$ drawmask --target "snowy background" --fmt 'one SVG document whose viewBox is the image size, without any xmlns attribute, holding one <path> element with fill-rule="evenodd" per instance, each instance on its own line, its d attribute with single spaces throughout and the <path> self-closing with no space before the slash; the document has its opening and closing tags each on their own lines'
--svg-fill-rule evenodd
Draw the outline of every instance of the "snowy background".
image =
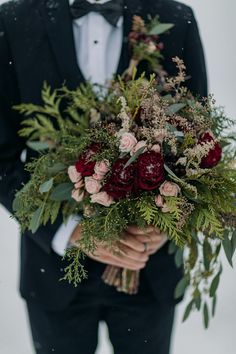
<svg viewBox="0 0 236 354">
<path fill-rule="evenodd" d="M 235 24 L 236 0 L 184 0 L 183 2 L 193 7 L 198 20 L 205 49 L 210 83 L 210 91 L 214 93 L 218 103 L 226 107 L 226 113 L 236 119 L 235 96 L 236 70 L 235 66 L 236 60 L 236 52 L 235 45 L 236 39 Z M 33 354 L 31 345 L 24 305 L 18 294 L 19 237 L 17 224 L 12 220 L 4 209 L 0 207 L 0 336 L 0 354 Z M 201 319 L 198 314 L 191 317 L 186 324 L 180 324 L 185 304 L 183 303 L 178 307 L 172 346 L 172 354 L 196 354 L 200 353 L 207 354 L 235 354 L 236 308 L 236 271 L 229 268 L 222 256 L 225 265 L 223 277 L 220 288 L 217 314 L 208 331 L 203 330 Z M 112 350 L 107 339 L 105 326 L 101 325 L 100 330 L 100 343 L 96 354 L 111 354 Z"/>
</svg>

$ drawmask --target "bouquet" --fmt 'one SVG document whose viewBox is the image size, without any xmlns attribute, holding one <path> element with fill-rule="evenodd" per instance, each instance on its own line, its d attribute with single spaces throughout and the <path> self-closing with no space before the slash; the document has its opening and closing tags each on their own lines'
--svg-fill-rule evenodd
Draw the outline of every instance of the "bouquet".
<svg viewBox="0 0 236 354">
<path fill-rule="evenodd" d="M 94 253 L 97 243 L 103 243 L 117 253 L 116 244 L 125 228 L 132 223 L 142 228 L 152 225 L 167 233 L 169 240 L 169 253 L 175 253 L 176 266 L 184 268 L 184 274 L 175 291 L 176 298 L 181 297 L 189 287 L 190 301 L 183 316 L 185 321 L 194 308 L 203 311 L 205 327 L 208 326 L 211 302 L 213 316 L 216 304 L 216 294 L 222 270 L 219 254 L 223 246 L 230 265 L 236 246 L 236 214 L 235 201 L 236 185 L 235 154 L 231 146 L 235 138 L 226 132 L 233 124 L 216 105 L 212 96 L 200 100 L 196 99 L 184 86 L 186 76 L 184 62 L 177 58 L 173 58 L 179 73 L 174 77 L 168 77 L 157 62 L 162 46 L 159 42 L 159 34 L 171 28 L 171 24 L 160 24 L 155 18 L 147 27 L 140 17 L 135 17 L 133 30 L 130 35 L 130 44 L 134 53 L 129 67 L 122 76 L 109 83 L 104 92 L 104 86 L 94 92 L 92 85 L 87 82 L 73 91 L 64 87 L 54 91 L 45 83 L 42 93 L 43 105 L 23 104 L 15 108 L 26 115 L 20 135 L 28 138 L 28 146 L 38 151 L 40 155 L 25 166 L 30 175 L 30 180 L 16 195 L 13 208 L 22 228 L 36 232 L 39 226 L 48 222 L 54 223 L 57 216 L 62 213 L 65 222 L 72 215 L 82 214 L 82 235 L 77 247 L 69 248 L 66 255 L 70 263 L 65 269 L 64 279 L 76 286 L 86 275 L 81 259 L 86 252 Z M 103 275 L 104 281 L 131 295 L 138 291 L 139 272 L 108 266 Z M 142 75 L 136 78 L 136 66 L 144 59 L 156 64 L 149 79 Z"/>
</svg>

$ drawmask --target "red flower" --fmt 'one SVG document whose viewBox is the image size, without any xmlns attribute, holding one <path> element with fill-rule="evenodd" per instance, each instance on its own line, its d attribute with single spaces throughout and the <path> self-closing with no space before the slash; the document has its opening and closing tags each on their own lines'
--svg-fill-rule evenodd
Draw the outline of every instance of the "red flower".
<svg viewBox="0 0 236 354">
<path fill-rule="evenodd" d="M 215 142 L 214 146 L 208 153 L 208 155 L 203 157 L 201 161 L 200 167 L 203 168 L 212 168 L 218 164 L 221 159 L 222 155 L 222 149 L 220 145 L 209 132 L 207 132 L 203 134 L 199 140 L 200 143 L 204 143 L 213 141 Z"/>
<path fill-rule="evenodd" d="M 107 192 L 108 195 L 112 196 L 116 200 L 124 198 L 128 196 L 131 192 L 133 188 L 135 173 L 135 164 L 132 164 L 125 168 L 124 167 L 126 163 L 129 160 L 126 158 L 122 158 L 124 159 L 119 159 L 113 164 L 112 169 L 112 173 L 109 179 L 105 185 L 104 184 L 103 190 Z"/>
<path fill-rule="evenodd" d="M 139 38 L 140 34 L 138 32 L 134 31 L 133 31 L 129 33 L 129 41 L 135 43 L 139 40 Z"/>
<path fill-rule="evenodd" d="M 82 154 L 81 158 L 77 161 L 75 165 L 77 172 L 81 173 L 82 177 L 85 177 L 93 175 L 94 171 L 94 166 L 95 168 L 96 161 L 90 161 L 91 157 L 97 153 L 100 148 L 100 144 L 93 143 L 84 154 Z"/>
<path fill-rule="evenodd" d="M 162 155 L 153 151 L 148 151 L 141 154 L 138 158 L 137 165 L 137 169 L 136 186 L 141 189 L 146 190 L 151 190 L 155 189 L 160 185 L 164 178 L 164 163 Z"/>
<path fill-rule="evenodd" d="M 158 50 L 162 51 L 164 48 L 164 43 L 162 42 L 158 43 L 156 46 L 157 50 Z"/>
</svg>

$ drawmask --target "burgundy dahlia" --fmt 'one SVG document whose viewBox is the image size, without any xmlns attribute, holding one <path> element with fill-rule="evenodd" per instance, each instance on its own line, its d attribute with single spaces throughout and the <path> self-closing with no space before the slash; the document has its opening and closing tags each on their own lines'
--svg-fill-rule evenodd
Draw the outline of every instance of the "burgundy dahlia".
<svg viewBox="0 0 236 354">
<path fill-rule="evenodd" d="M 152 190 L 157 188 L 161 183 L 164 179 L 164 162 L 163 158 L 161 154 L 154 151 L 147 151 L 142 154 L 138 157 L 137 166 L 136 187 L 137 187 L 144 190 Z"/>
<path fill-rule="evenodd" d="M 135 164 L 132 164 L 125 168 L 124 167 L 126 163 L 129 160 L 126 158 L 122 158 L 124 159 L 119 159 L 113 164 L 112 168 L 112 172 L 110 177 L 106 184 L 104 185 L 103 190 L 107 192 L 112 197 L 117 200 L 127 197 L 131 192 L 133 188 L 134 181 L 135 175 Z"/>
<path fill-rule="evenodd" d="M 95 168 L 96 161 L 92 161 L 90 160 L 92 156 L 96 154 L 100 148 L 100 145 L 95 143 L 88 148 L 88 149 L 80 158 L 76 163 L 75 165 L 77 172 L 81 173 L 82 177 L 85 177 L 93 175 L 94 171 L 94 166 Z"/>
</svg>

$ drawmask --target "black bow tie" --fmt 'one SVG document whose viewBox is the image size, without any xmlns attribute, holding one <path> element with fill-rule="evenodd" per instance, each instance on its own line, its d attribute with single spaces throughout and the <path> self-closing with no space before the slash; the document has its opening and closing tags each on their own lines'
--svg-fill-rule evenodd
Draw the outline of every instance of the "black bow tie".
<svg viewBox="0 0 236 354">
<path fill-rule="evenodd" d="M 92 4 L 85 0 L 75 0 L 73 4 L 71 6 L 71 12 L 73 19 L 77 19 L 83 16 L 88 14 L 90 12 L 97 12 L 101 14 L 111 25 L 116 26 L 120 17 L 123 13 L 123 0 L 112 0 L 107 2 L 103 4 L 94 3 Z"/>
</svg>

